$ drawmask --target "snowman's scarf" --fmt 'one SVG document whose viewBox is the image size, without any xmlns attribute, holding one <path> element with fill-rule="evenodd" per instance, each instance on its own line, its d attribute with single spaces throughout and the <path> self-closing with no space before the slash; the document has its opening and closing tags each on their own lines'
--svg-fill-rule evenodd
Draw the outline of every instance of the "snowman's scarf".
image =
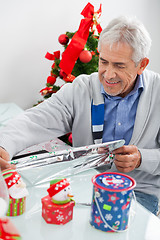
<svg viewBox="0 0 160 240">
<path fill-rule="evenodd" d="M 98 104 L 94 104 L 94 102 L 92 99 L 91 110 L 92 126 L 93 139 L 95 144 L 102 143 L 103 128 L 104 124 L 104 103 Z"/>
</svg>

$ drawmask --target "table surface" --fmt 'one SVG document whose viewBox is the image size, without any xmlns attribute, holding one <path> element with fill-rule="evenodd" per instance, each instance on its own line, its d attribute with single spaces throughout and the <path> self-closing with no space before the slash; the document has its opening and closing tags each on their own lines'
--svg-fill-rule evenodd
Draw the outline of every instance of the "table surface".
<svg viewBox="0 0 160 240">
<path fill-rule="evenodd" d="M 91 226 L 89 222 L 90 218 L 91 208 L 90 206 L 81 206 L 76 204 L 73 210 L 73 220 L 64 225 L 47 224 L 42 217 L 42 209 L 41 198 L 47 195 L 47 189 L 49 186 L 49 182 L 35 186 L 28 186 L 29 195 L 26 200 L 26 211 L 22 215 L 14 217 L 10 217 L 13 222 L 19 231 L 21 235 L 23 240 L 32 240 L 36 239 L 41 240 L 51 240 L 55 239 L 62 240 L 66 239 L 73 240 L 81 240 L 90 239 L 95 240 L 99 239 L 130 240 L 160 240 L 160 222 L 159 218 L 155 216 L 148 211 L 142 206 L 138 203 L 134 201 L 131 210 L 131 218 L 129 227 L 126 231 L 117 233 L 113 233 L 105 232 L 98 230 Z M 92 195 L 93 187 L 91 180 L 92 176 L 98 173 L 93 169 L 88 171 L 69 177 L 75 202 L 91 203 L 92 199 Z M 61 149 L 66 147 L 60 141 L 51 141 L 51 142 L 47 144 L 42 144 L 41 146 L 44 150 L 44 145 L 51 149 L 56 147 Z M 33 148 L 34 152 L 38 146 L 34 147 L 28 151 L 31 151 Z"/>
</svg>

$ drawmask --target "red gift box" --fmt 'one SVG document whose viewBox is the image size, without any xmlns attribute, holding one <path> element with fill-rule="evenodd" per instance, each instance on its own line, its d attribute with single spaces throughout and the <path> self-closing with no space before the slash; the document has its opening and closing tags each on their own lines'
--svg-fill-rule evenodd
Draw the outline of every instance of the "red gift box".
<svg viewBox="0 0 160 240">
<path fill-rule="evenodd" d="M 73 208 L 75 204 L 76 203 L 72 200 L 69 202 L 65 204 L 61 205 L 56 204 L 52 202 L 52 198 L 48 195 L 41 199 L 42 203 L 42 216 L 45 220 L 47 223 L 52 224 L 63 225 L 72 220 L 73 216 Z"/>
</svg>

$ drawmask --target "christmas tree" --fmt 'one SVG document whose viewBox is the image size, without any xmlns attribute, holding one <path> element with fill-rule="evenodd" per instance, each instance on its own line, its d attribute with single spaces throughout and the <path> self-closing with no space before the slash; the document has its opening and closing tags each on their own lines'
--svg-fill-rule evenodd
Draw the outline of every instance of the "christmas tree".
<svg viewBox="0 0 160 240">
<path fill-rule="evenodd" d="M 81 74 L 90 74 L 98 71 L 98 62 L 99 54 L 97 49 L 100 32 L 102 31 L 99 21 L 101 14 L 101 4 L 98 11 L 94 12 L 94 6 L 88 3 L 85 7 L 81 13 L 84 17 L 81 21 L 78 30 L 75 32 L 66 32 L 65 34 L 61 34 L 58 38 L 59 43 L 64 46 L 64 51 L 61 55 L 60 51 L 56 51 L 52 54 L 48 52 L 45 56 L 46 59 L 53 61 L 51 68 L 50 74 L 47 79 L 46 87 L 40 91 L 41 94 L 45 99 L 51 96 L 52 94 L 57 92 L 60 88 L 57 83 L 59 78 L 63 80 L 65 84 L 69 82 L 73 82 L 75 78 Z M 72 142 L 72 134 L 68 134 L 61 138 L 69 144 Z"/>
<path fill-rule="evenodd" d="M 49 60 L 53 61 L 51 68 L 50 75 L 47 79 L 46 87 L 40 91 L 41 95 L 45 98 L 49 97 L 60 89 L 60 86 L 56 85 L 57 80 L 59 77 L 63 79 L 64 83 L 72 82 L 75 78 L 81 74 L 90 74 L 98 71 L 98 56 L 99 54 L 97 48 L 99 37 L 100 32 L 102 31 L 101 27 L 99 23 L 99 18 L 101 14 L 101 4 L 98 11 L 94 13 L 94 7 L 89 2 L 85 7 L 81 13 L 85 18 L 81 20 L 79 28 L 76 32 L 66 32 L 65 34 L 61 34 L 58 38 L 59 43 L 64 46 L 64 51 L 61 55 L 59 50 L 52 54 L 48 53 L 44 56 Z"/>
</svg>

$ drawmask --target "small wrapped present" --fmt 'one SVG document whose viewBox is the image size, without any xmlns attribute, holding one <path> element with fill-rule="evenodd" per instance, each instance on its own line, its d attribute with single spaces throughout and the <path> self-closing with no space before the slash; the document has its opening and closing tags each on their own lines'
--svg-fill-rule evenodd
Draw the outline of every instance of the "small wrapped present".
<svg viewBox="0 0 160 240">
<path fill-rule="evenodd" d="M 65 204 L 56 204 L 52 202 L 52 198 L 48 195 L 41 199 L 42 203 L 42 216 L 45 220 L 47 223 L 52 224 L 63 225 L 72 220 L 73 216 L 73 208 L 75 204 L 76 203 L 72 200 Z"/>
</svg>

